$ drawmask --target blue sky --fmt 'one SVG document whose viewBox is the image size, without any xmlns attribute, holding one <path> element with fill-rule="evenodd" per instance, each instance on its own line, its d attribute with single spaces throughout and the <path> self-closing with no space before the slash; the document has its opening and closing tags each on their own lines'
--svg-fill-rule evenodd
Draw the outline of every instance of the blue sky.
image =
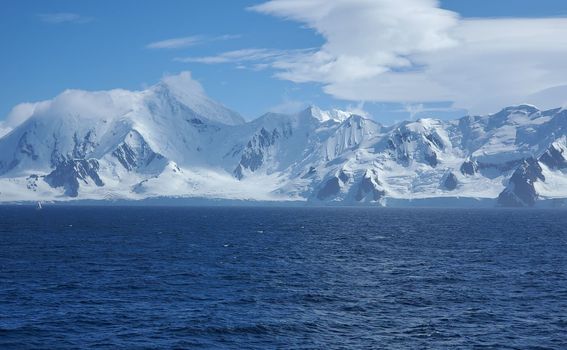
<svg viewBox="0 0 567 350">
<path fill-rule="evenodd" d="M 463 114 L 477 107 L 466 96 L 481 98 L 473 93 L 486 86 L 486 94 L 502 90 L 500 85 L 490 86 L 489 73 L 479 72 L 485 81 L 481 87 L 454 97 L 446 93 L 426 95 L 417 91 L 408 94 L 407 102 L 397 95 L 360 92 L 355 90 L 359 86 L 371 86 L 373 91 L 384 89 L 397 89 L 399 85 L 380 85 L 381 74 L 360 72 L 361 76 L 346 85 L 339 80 L 342 74 L 334 80 L 319 76 L 313 69 L 312 60 L 300 67 L 296 61 L 297 55 L 303 55 L 302 48 L 317 51 L 328 42 L 333 48 L 331 54 L 345 47 L 344 43 L 336 45 L 336 40 L 321 34 L 338 29 L 316 19 L 302 16 L 301 9 L 272 7 L 250 10 L 250 6 L 261 4 L 265 1 L 199 0 L 122 0 L 118 1 L 34 0 L 4 0 L 0 14 L 0 42 L 2 46 L 0 57 L 0 116 L 6 116 L 15 104 L 48 99 L 69 88 L 92 90 L 119 88 L 141 89 L 158 81 L 163 75 L 188 70 L 204 87 L 210 96 L 251 119 L 269 110 L 286 111 L 298 110 L 309 103 L 326 108 L 337 107 L 365 111 L 385 123 L 420 116 L 432 115 L 444 118 Z M 454 12 L 458 20 L 436 13 L 441 18 L 431 23 L 435 30 L 455 26 L 455 21 L 466 22 L 467 18 L 489 19 L 496 29 L 513 33 L 515 26 L 525 28 L 524 22 L 508 26 L 501 18 L 538 19 L 558 18 L 563 26 L 563 16 L 567 16 L 567 0 L 474 0 L 447 0 L 440 3 L 441 8 Z M 496 97 L 492 105 L 518 101 L 526 96 L 546 97 L 550 104 L 563 102 L 540 91 L 563 86 L 563 80 L 554 81 L 548 86 L 540 82 L 534 84 L 531 96 L 524 91 Z M 432 66 L 452 56 L 430 57 L 437 48 L 430 45 L 419 52 L 397 50 L 396 55 L 412 57 Z M 561 76 L 563 66 L 560 62 L 563 52 L 552 51 L 558 58 L 550 63 L 542 61 L 541 66 L 551 67 L 548 75 Z M 543 37 L 550 31 L 559 36 L 554 23 L 531 22 Z M 461 25 L 466 35 L 476 35 L 485 27 L 484 22 Z M 520 55 L 537 53 L 538 35 L 533 36 L 533 46 L 521 47 Z M 344 20 L 356 23 L 356 12 Z M 455 75 L 454 80 L 465 80 L 471 77 Z M 238 57 L 226 56 L 226 52 L 238 52 Z M 451 71 L 467 70 L 468 65 Z M 518 56 L 511 56 L 502 62 L 508 62 Z M 387 69 L 397 70 L 399 66 L 391 65 Z M 371 38 L 373 27 L 365 33 Z M 524 71 L 519 62 L 517 71 Z"/>
</svg>

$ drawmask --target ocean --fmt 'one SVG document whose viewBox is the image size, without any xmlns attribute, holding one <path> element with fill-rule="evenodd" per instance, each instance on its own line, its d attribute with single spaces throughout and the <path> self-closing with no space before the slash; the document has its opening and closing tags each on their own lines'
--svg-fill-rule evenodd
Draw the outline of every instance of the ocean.
<svg viewBox="0 0 567 350">
<path fill-rule="evenodd" d="M 0 349 L 416 349 L 567 349 L 567 211 L 553 210 L 415 209 L 359 208 L 163 207 L 72 207 L 46 205 L 43 210 L 22 206 L 0 206 Z"/>
</svg>

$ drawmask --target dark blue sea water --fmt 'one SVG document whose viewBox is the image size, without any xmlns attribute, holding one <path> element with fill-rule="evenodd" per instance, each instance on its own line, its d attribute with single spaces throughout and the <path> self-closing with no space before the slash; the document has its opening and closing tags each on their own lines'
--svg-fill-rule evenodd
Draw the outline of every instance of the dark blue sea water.
<svg viewBox="0 0 567 350">
<path fill-rule="evenodd" d="M 0 207 L 0 349 L 152 349 L 156 348 L 265 349 L 567 349 L 567 211 L 463 210 L 406 210 L 359 208 L 224 208 L 48 207 L 40 211 L 25 207 Z"/>
</svg>

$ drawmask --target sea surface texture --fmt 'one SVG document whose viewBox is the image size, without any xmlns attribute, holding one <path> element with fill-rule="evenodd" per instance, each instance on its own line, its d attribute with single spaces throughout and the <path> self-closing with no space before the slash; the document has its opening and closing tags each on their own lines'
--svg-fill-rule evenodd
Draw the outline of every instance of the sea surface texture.
<svg viewBox="0 0 567 350">
<path fill-rule="evenodd" d="M 29 207 L 0 207 L 0 349 L 374 349 L 567 349 L 567 211 L 340 208 L 232 208 L 65 207 L 45 206 L 42 211 Z"/>
</svg>

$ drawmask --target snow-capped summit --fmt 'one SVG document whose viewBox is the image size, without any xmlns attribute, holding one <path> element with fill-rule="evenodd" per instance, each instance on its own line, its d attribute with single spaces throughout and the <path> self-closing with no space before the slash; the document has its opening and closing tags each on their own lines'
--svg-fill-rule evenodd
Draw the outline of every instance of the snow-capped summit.
<svg viewBox="0 0 567 350">
<path fill-rule="evenodd" d="M 340 110 L 324 111 L 314 106 L 294 114 L 269 113 L 246 123 L 241 116 L 209 98 L 187 72 L 176 76 L 165 76 L 160 83 L 141 91 L 116 90 L 92 92 L 70 89 L 49 101 L 24 105 L 18 110 L 23 121 L 0 139 L 0 201 L 92 199 L 140 199 L 152 197 L 192 197 L 222 199 L 285 201 L 305 201 L 313 203 L 360 203 L 380 205 L 408 205 L 414 203 L 484 203 L 507 206 L 530 206 L 542 203 L 562 204 L 567 195 L 567 112 L 562 109 L 542 111 L 531 105 L 512 106 L 488 116 L 468 116 L 455 120 L 419 119 L 386 127 L 369 118 Z"/>
<path fill-rule="evenodd" d="M 180 104 L 186 107 L 202 117 L 210 121 L 228 125 L 235 125 L 244 123 L 246 121 L 239 114 L 210 99 L 205 93 L 201 85 L 196 81 L 192 79 L 190 72 L 183 72 L 178 75 L 173 75 L 165 76 L 162 81 L 149 89 L 146 93 L 149 99 L 153 98 L 165 102 L 172 106 L 176 104 Z"/>
<path fill-rule="evenodd" d="M 318 120 L 323 122 L 331 120 L 337 122 L 341 122 L 345 120 L 352 115 L 349 112 L 336 109 L 332 109 L 327 111 L 321 109 L 316 106 L 309 106 L 305 112 L 311 115 Z"/>
</svg>

